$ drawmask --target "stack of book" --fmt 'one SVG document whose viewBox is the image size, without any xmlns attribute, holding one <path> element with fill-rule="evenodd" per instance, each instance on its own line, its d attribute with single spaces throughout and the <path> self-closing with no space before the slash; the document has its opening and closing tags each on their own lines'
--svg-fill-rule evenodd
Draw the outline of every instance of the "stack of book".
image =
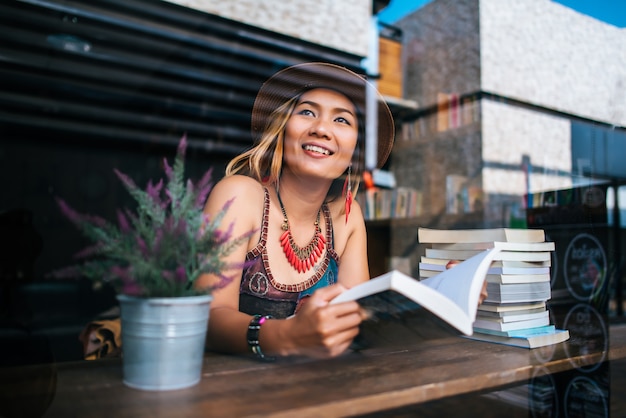
<svg viewBox="0 0 626 418">
<path fill-rule="evenodd" d="M 478 309 L 473 327 L 474 332 L 471 338 L 505 344 L 531 348 L 557 343 L 569 339 L 568 330 L 558 330 L 550 322 L 550 318 L 546 303 L 551 297 L 550 269 L 552 253 L 555 249 L 554 243 L 545 241 L 545 232 L 540 229 L 509 229 L 505 228 L 462 230 L 442 230 L 418 228 L 418 241 L 427 246 L 420 262 L 420 279 L 431 277 L 446 269 L 447 262 L 454 260 L 462 261 L 491 248 L 497 248 L 501 250 L 495 257 L 486 276 L 488 296 Z"/>
</svg>

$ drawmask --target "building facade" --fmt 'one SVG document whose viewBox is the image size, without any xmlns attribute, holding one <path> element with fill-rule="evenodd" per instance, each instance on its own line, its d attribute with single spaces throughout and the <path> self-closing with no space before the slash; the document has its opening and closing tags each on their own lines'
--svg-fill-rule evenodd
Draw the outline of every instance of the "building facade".
<svg viewBox="0 0 626 418">
<path fill-rule="evenodd" d="M 372 14 L 372 0 L 344 0 L 340 1 L 326 0 L 321 0 L 313 2 L 301 0 L 265 0 L 261 1 L 249 0 L 234 0 L 230 1 L 208 0 L 169 0 L 171 2 L 272 31 L 314 43 L 365 57 L 369 52 L 370 35 L 369 31 Z"/>
<path fill-rule="evenodd" d="M 570 187 L 582 177 L 601 170 L 574 150 L 572 124 L 586 124 L 622 138 L 626 124 L 626 55 L 621 47 L 626 41 L 626 31 L 583 15 L 550 0 L 533 0 L 525 2 L 490 0 L 436 0 L 396 23 L 404 33 L 405 97 L 419 102 L 420 110 L 404 119 L 397 146 L 405 152 L 395 153 L 393 164 L 400 181 L 418 183 L 423 190 L 433 213 L 469 211 L 467 201 L 463 209 L 451 207 L 444 191 L 453 192 L 454 180 L 465 181 L 468 194 L 478 196 L 484 212 L 483 223 L 504 224 L 508 213 L 526 193 Z"/>
</svg>

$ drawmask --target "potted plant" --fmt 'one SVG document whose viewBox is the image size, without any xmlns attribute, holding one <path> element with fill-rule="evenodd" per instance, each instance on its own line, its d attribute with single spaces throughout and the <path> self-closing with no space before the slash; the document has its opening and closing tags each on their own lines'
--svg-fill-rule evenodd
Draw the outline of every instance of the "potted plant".
<svg viewBox="0 0 626 418">
<path fill-rule="evenodd" d="M 61 199 L 57 199 L 61 212 L 93 243 L 76 255 L 83 262 L 54 272 L 55 277 L 86 277 L 99 282 L 110 282 L 117 289 L 121 312 L 122 348 L 124 383 L 132 387 L 148 390 L 168 390 L 191 386 L 199 382 L 200 378 L 212 291 L 228 283 L 231 279 L 223 274 L 230 266 L 225 263 L 224 258 L 247 239 L 250 233 L 233 239 L 231 228 L 224 230 L 218 228 L 229 205 L 216 214 L 208 215 L 203 213 L 203 207 L 211 187 L 211 169 L 196 184 L 184 178 L 184 163 L 187 137 L 183 136 L 179 144 L 173 167 L 164 159 L 165 178 L 156 183 L 149 181 L 145 190 L 140 189 L 128 176 L 117 170 L 113 170 L 137 204 L 136 210 L 117 209 L 117 225 L 97 216 L 78 213 Z M 198 289 L 194 282 L 204 273 L 212 273 L 221 279 L 209 288 Z"/>
</svg>

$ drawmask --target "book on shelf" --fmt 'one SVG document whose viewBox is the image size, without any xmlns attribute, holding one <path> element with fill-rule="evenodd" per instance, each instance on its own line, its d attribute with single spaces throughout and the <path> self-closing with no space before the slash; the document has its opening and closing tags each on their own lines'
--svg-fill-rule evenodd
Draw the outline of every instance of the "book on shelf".
<svg viewBox="0 0 626 418">
<path fill-rule="evenodd" d="M 393 219 L 399 219 L 415 217 L 421 215 L 422 197 L 422 193 L 414 188 L 400 186 L 392 189 L 377 187 L 373 187 L 357 194 L 357 199 L 362 209 L 365 220 Z"/>
<path fill-rule="evenodd" d="M 465 213 L 464 206 L 464 202 L 466 198 L 468 179 L 466 176 L 451 174 L 446 176 L 446 214 L 456 214 Z"/>
<path fill-rule="evenodd" d="M 446 176 L 446 214 L 460 214 L 478 212 L 483 210 L 484 193 L 482 187 L 473 180 L 465 176 L 452 174 Z"/>
<path fill-rule="evenodd" d="M 424 228 L 418 228 L 418 241 L 427 246 L 419 264 L 421 278 L 427 278 L 444 269 L 449 260 L 463 260 L 481 251 L 492 248 L 501 250 L 492 261 L 485 279 L 487 283 L 487 299 L 478 307 L 473 329 L 472 338 L 487 341 L 529 348 L 539 347 L 564 341 L 569 338 L 568 330 L 557 330 L 551 323 L 546 303 L 551 297 L 550 271 L 552 254 L 555 250 L 555 243 L 545 241 L 545 232 L 540 229 L 511 229 L 505 228 L 458 230 L 439 230 Z"/>
<path fill-rule="evenodd" d="M 335 303 L 357 300 L 370 316 L 371 320 L 396 316 L 400 317 L 413 311 L 425 309 L 466 336 L 472 334 L 481 291 L 489 265 L 499 250 L 491 248 L 433 277 L 421 281 L 395 270 L 377 277 L 353 287 L 338 296 L 330 302 Z"/>
<path fill-rule="evenodd" d="M 449 120 L 448 111 L 449 106 L 447 93 L 437 93 L 437 117 L 436 121 L 437 131 L 442 132 L 448 130 L 448 124 Z"/>
<path fill-rule="evenodd" d="M 392 208 L 392 203 L 394 198 L 394 194 L 392 189 L 379 188 L 375 190 L 374 197 L 375 219 L 384 219 L 391 218 Z"/>
<path fill-rule="evenodd" d="M 460 101 L 460 97 L 458 93 L 449 93 L 449 127 L 452 129 L 457 128 L 461 126 L 460 105 L 459 107 Z"/>
<path fill-rule="evenodd" d="M 415 217 L 421 214 L 421 192 L 411 188 L 405 187 L 397 187 L 395 190 L 394 208 L 393 218 L 408 218 Z"/>
</svg>

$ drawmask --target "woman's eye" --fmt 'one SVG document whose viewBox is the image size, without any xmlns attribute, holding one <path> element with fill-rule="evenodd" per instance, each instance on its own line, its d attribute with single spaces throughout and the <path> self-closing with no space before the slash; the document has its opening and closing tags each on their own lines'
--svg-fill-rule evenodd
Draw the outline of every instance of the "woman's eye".
<svg viewBox="0 0 626 418">
<path fill-rule="evenodd" d="M 349 125 L 351 125 L 350 121 L 347 119 L 343 117 L 339 117 L 335 119 L 338 122 L 343 123 Z"/>
<path fill-rule="evenodd" d="M 315 116 L 315 114 L 309 109 L 303 109 L 299 111 L 298 114 L 308 116 Z"/>
</svg>

